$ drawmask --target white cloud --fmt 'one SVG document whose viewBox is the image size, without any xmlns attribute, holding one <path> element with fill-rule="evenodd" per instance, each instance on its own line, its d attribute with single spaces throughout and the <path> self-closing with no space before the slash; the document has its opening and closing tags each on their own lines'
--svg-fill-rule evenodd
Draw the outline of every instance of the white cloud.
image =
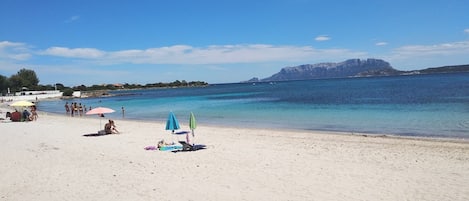
<svg viewBox="0 0 469 201">
<path fill-rule="evenodd" d="M 30 58 L 32 56 L 30 52 L 29 48 L 26 44 L 7 41 L 0 41 L 0 58 L 6 59 L 19 60 L 26 60 Z"/>
<path fill-rule="evenodd" d="M 389 53 L 380 57 L 388 61 L 395 67 L 402 70 L 412 70 L 433 67 L 448 65 L 454 65 L 465 64 L 469 63 L 469 41 L 460 41 L 458 42 L 446 43 L 430 45 L 413 45 L 403 46 L 399 48 L 394 49 Z"/>
<path fill-rule="evenodd" d="M 331 39 L 329 36 L 325 35 L 322 35 L 318 36 L 314 39 L 317 41 L 327 41 Z"/>
<path fill-rule="evenodd" d="M 10 75 L 8 74 L 13 74 L 17 72 L 19 69 L 24 68 L 24 65 L 20 63 L 3 60 L 0 57 L 0 71 L 3 71 L 7 74 L 3 74 L 1 75 L 8 76 Z M 6 73 L 7 72 L 9 73 Z"/>
<path fill-rule="evenodd" d="M 468 28 L 463 31 L 467 34 L 469 34 L 469 28 Z"/>
<path fill-rule="evenodd" d="M 78 58 L 87 58 L 91 59 L 96 58 L 100 58 L 104 56 L 105 52 L 97 49 L 91 48 L 76 48 L 72 49 L 64 47 L 52 47 L 50 48 L 49 48 L 44 51 L 40 52 L 40 54 L 46 55 L 63 57 Z"/>
<path fill-rule="evenodd" d="M 253 75 L 267 76 L 278 71 L 282 67 L 290 65 L 297 65 L 310 63 L 331 62 L 338 62 L 352 58 L 379 58 L 388 61 L 396 68 L 402 70 L 407 70 L 444 65 L 469 63 L 469 41 L 465 41 L 428 45 L 407 45 L 392 50 L 381 55 L 349 49 L 330 48 L 326 49 L 320 49 L 309 46 L 301 46 L 257 44 L 214 45 L 199 47 L 184 45 L 177 45 L 144 49 L 125 49 L 117 51 L 106 51 L 94 48 L 52 47 L 40 50 L 34 49 L 28 44 L 5 41 L 0 41 L 0 68 L 6 72 L 13 72 L 18 69 L 12 69 L 26 66 L 35 68 L 39 72 L 45 74 L 41 76 L 54 80 L 64 73 L 56 70 L 60 64 L 65 67 L 87 69 L 83 73 L 92 71 L 109 73 L 101 73 L 89 81 L 92 83 L 96 80 L 103 81 L 99 76 L 106 74 L 116 74 L 112 77 L 123 77 L 140 81 L 142 76 L 147 80 L 153 80 L 155 77 L 143 76 L 135 74 L 137 68 L 141 73 L 143 69 L 152 72 L 157 71 L 159 75 L 189 67 L 194 68 L 205 68 L 204 74 L 197 75 L 192 71 L 188 73 L 180 73 L 169 76 L 161 76 L 157 79 L 183 79 L 179 76 L 185 76 L 191 79 L 215 79 L 216 75 L 222 76 L 227 73 L 231 76 L 217 78 L 220 82 L 225 79 L 229 81 L 235 79 L 245 79 L 232 77 L 231 75 L 250 77 L 249 73 L 240 73 L 242 68 L 247 69 Z M 33 56 L 41 64 L 28 63 L 28 59 Z M 388 43 L 376 40 L 374 45 L 386 45 Z M 84 80 L 78 80 L 72 82 L 80 83 Z M 62 69 L 66 72 L 74 72 L 68 70 Z M 69 79 L 75 79 L 71 74 Z M 172 68 L 177 65 L 178 69 Z"/>
<path fill-rule="evenodd" d="M 21 53 L 19 54 L 15 54 L 9 55 L 9 58 L 16 60 L 28 60 L 31 56 L 31 54 L 27 53 Z"/>
<path fill-rule="evenodd" d="M 0 50 L 3 49 L 11 47 L 20 47 L 25 45 L 22 43 L 18 43 L 7 41 L 1 41 L 0 44 Z"/>
<path fill-rule="evenodd" d="M 408 56 L 412 57 L 415 56 L 422 56 L 441 55 L 445 55 L 464 54 L 469 56 L 469 41 L 462 41 L 460 42 L 447 43 L 432 45 L 415 45 L 405 46 L 395 49 L 394 52 L 395 55 Z"/>
<path fill-rule="evenodd" d="M 378 42 L 374 44 L 377 46 L 385 46 L 389 44 L 386 42 Z"/>
<path fill-rule="evenodd" d="M 162 68 L 166 65 L 201 67 L 211 66 L 220 69 L 232 70 L 227 66 L 259 66 L 280 67 L 287 65 L 326 62 L 338 62 L 352 58 L 379 58 L 387 60 L 394 66 L 401 70 L 403 66 L 415 67 L 418 63 L 424 67 L 435 66 L 438 62 L 468 63 L 469 53 L 469 41 L 465 41 L 428 45 L 413 45 L 403 46 L 381 55 L 374 55 L 367 52 L 339 48 L 319 49 L 309 46 L 300 46 L 256 44 L 215 45 L 199 47 L 184 45 L 177 45 L 144 49 L 125 49 L 117 51 L 106 51 L 94 48 L 51 47 L 43 50 L 32 50 L 27 44 L 4 41 L 0 43 L 0 63 L 24 64 L 27 59 L 34 55 L 41 62 L 41 66 L 48 66 L 53 65 L 47 57 L 64 58 L 64 64 L 72 64 L 78 66 L 92 66 L 98 70 L 100 66 L 118 66 L 133 69 L 132 63 L 141 66 L 158 66 Z M 375 41 L 377 45 L 386 45 L 386 42 Z M 27 64 L 30 66 L 35 64 Z"/>
<path fill-rule="evenodd" d="M 105 51 L 94 48 L 51 47 L 43 50 L 39 50 L 31 51 L 24 43 L 14 43 L 5 41 L 0 43 L 0 57 L 20 60 L 27 59 L 33 55 L 28 52 L 33 53 L 38 56 L 47 56 L 69 58 L 75 59 L 74 62 L 87 62 L 87 64 L 105 65 L 128 64 L 165 64 L 196 65 L 200 64 L 207 65 L 237 64 L 250 63 L 309 63 L 315 61 L 336 61 L 351 58 L 366 57 L 367 53 L 363 52 L 346 49 L 317 49 L 310 46 L 278 46 L 266 44 L 249 44 L 227 45 L 214 45 L 202 47 L 196 47 L 185 45 L 179 45 L 160 47 L 145 49 L 132 49 L 116 51 Z M 23 50 L 14 52 L 14 49 Z"/>
<path fill-rule="evenodd" d="M 76 15 L 74 16 L 73 16 L 66 20 L 65 23 L 71 23 L 80 19 L 80 16 Z"/>
<path fill-rule="evenodd" d="M 80 48 L 52 47 L 43 51 L 39 54 L 53 56 L 82 59 L 104 65 L 121 64 L 129 63 L 134 64 L 225 64 L 248 63 L 285 62 L 306 62 L 312 59 L 330 59 L 337 60 L 337 58 L 354 58 L 366 55 L 366 53 L 343 49 L 316 49 L 310 46 L 278 46 L 262 44 L 251 44 L 249 45 L 215 45 L 204 47 L 195 47 L 184 45 L 178 45 L 145 49 L 143 50 L 135 49 L 107 52 L 92 48 Z"/>
</svg>

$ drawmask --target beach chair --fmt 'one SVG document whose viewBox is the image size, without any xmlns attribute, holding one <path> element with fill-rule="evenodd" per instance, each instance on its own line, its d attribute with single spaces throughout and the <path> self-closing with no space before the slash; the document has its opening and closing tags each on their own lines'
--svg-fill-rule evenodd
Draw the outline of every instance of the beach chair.
<svg viewBox="0 0 469 201">
<path fill-rule="evenodd" d="M 193 147 L 192 145 L 187 143 L 188 142 L 183 141 L 179 141 L 179 142 L 182 146 L 182 151 L 193 151 Z"/>
<path fill-rule="evenodd" d="M 179 141 L 179 142 L 182 146 L 182 150 L 180 151 L 195 151 L 200 149 L 204 149 L 205 147 L 205 145 L 192 145 L 184 141 Z"/>
</svg>

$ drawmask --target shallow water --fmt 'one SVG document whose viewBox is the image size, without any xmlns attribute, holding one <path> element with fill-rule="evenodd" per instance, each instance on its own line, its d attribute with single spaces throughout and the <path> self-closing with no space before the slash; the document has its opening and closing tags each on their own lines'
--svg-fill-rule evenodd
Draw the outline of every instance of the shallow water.
<svg viewBox="0 0 469 201">
<path fill-rule="evenodd" d="M 37 105 L 40 110 L 57 113 L 64 113 L 64 102 L 79 102 L 87 106 L 97 107 L 101 106 L 113 108 L 117 112 L 107 115 L 110 118 L 122 118 L 121 106 L 125 108 L 125 118 L 132 119 L 165 121 L 169 111 L 173 111 L 179 119 L 182 125 L 187 127 L 190 112 L 194 112 L 200 125 L 211 124 L 241 127 L 339 131 L 390 134 L 409 136 L 423 136 L 469 138 L 469 73 L 453 74 L 421 75 L 389 77 L 333 79 L 248 84 L 244 83 L 211 85 L 203 88 L 190 88 L 114 91 L 114 97 L 48 101 L 42 101 Z"/>
</svg>

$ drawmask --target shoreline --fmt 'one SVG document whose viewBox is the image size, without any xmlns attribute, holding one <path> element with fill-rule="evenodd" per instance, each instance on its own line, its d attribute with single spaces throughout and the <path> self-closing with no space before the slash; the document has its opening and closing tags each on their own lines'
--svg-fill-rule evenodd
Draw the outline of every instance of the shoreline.
<svg viewBox="0 0 469 201">
<path fill-rule="evenodd" d="M 404 139 L 415 140 L 433 141 L 450 142 L 456 142 L 469 143 L 469 138 L 443 137 L 430 136 L 426 136 L 408 135 L 409 136 L 395 134 L 383 133 L 361 132 L 353 132 L 355 131 L 348 132 L 344 131 L 324 130 L 303 129 L 285 128 L 275 128 L 253 127 L 247 127 L 228 125 L 224 125 L 208 123 L 204 123 L 205 126 L 215 129 L 221 128 L 238 129 L 242 129 L 242 128 L 254 130 L 264 130 L 281 131 L 291 133 L 295 132 L 316 134 L 325 135 L 351 136 L 363 137 L 386 138 Z M 166 123 L 163 121 L 152 120 L 142 119 L 129 119 L 115 118 L 112 120 L 119 121 L 144 122 L 149 123 L 155 123 L 159 122 L 162 123 Z M 50 115 L 54 115 L 68 117 L 68 116 L 56 113 L 46 112 L 42 112 Z M 83 117 L 77 117 L 80 118 L 92 118 L 92 116 L 87 115 L 83 115 Z M 76 117 L 70 117 L 73 118 L 78 118 Z"/>
<path fill-rule="evenodd" d="M 239 129 L 243 128 L 255 130 L 267 130 L 289 132 L 289 133 L 294 132 L 308 133 L 324 135 L 352 136 L 362 137 L 383 138 L 388 138 L 410 140 L 436 141 L 445 142 L 454 142 L 469 143 L 469 138 L 444 137 L 440 136 L 439 137 L 433 136 L 401 135 L 395 134 L 383 133 L 353 132 L 355 131 L 348 132 L 344 131 L 322 130 L 303 129 L 283 128 L 274 128 L 252 127 L 246 127 L 227 125 L 222 125 L 207 123 L 203 125 L 215 129 L 222 128 Z M 51 116 L 74 118 L 94 118 L 90 115 L 84 115 L 80 117 L 72 117 L 57 113 L 38 110 L 38 114 L 53 115 Z M 159 121 L 155 120 L 139 119 L 114 118 L 114 120 L 119 121 L 141 122 L 150 123 L 156 123 Z M 0 104 L 0 111 L 4 110 L 8 110 L 12 111 L 11 107 L 5 104 Z M 53 100 L 51 99 L 43 99 L 42 101 Z M 165 123 L 164 121 L 159 123 Z M 103 118 L 106 120 L 108 118 Z"/>
<path fill-rule="evenodd" d="M 165 121 L 142 121 L 115 119 L 120 134 L 96 136 L 88 134 L 95 133 L 104 126 L 97 116 L 73 117 L 39 111 L 38 121 L 0 123 L 0 159 L 3 164 L 0 168 L 0 198 L 13 201 L 28 200 L 48 201 L 71 200 L 179 200 L 207 201 L 224 200 L 230 201 L 247 200 L 390 200 L 441 200 L 464 201 L 469 199 L 469 142 L 414 138 L 398 138 L 379 135 L 375 136 L 329 132 L 221 127 L 199 124 L 191 141 L 206 145 L 206 149 L 190 152 L 147 151 L 144 147 L 156 145 L 159 140 L 172 141 L 184 140 L 184 136 L 171 135 L 165 128 Z M 181 122 L 181 130 L 190 130 L 186 122 Z"/>
<path fill-rule="evenodd" d="M 403 140 L 418 141 L 441 142 L 460 143 L 465 144 L 469 144 L 469 139 L 464 138 L 444 137 L 422 136 L 405 136 L 392 134 L 378 133 L 352 132 L 337 131 L 319 130 L 300 129 L 278 128 L 269 128 L 247 127 L 211 124 L 204 124 L 204 127 L 215 130 L 224 129 L 235 130 L 240 129 L 253 130 L 268 131 L 284 133 L 299 133 L 315 135 L 325 135 L 336 136 L 340 137 L 343 136 L 347 137 L 368 138 L 390 139 Z M 87 121 L 92 121 L 96 120 L 96 115 L 87 115 L 72 117 L 68 116 L 64 114 L 60 114 L 51 112 L 47 112 L 38 110 L 39 116 L 48 116 L 58 118 L 83 119 Z M 157 121 L 141 119 L 126 119 L 118 118 L 112 120 L 120 122 L 139 123 L 162 125 L 160 126 L 164 127 L 165 121 Z M 3 111 L 13 111 L 8 108 L 9 106 L 0 105 L 1 114 L 6 113 Z M 105 122 L 110 118 L 106 118 L 101 119 L 100 118 L 101 122 Z M 189 131 L 188 127 L 187 129 L 181 129 L 181 131 Z M 14 123 L 28 123 L 26 122 L 11 122 Z M 187 124 L 181 122 L 181 126 Z M 283 137 L 289 137 L 287 135 Z"/>
<path fill-rule="evenodd" d="M 469 137 L 465 131 L 467 127 L 467 121 L 458 117 L 457 121 L 441 120 L 444 125 L 438 126 L 438 121 L 434 124 L 429 125 L 431 121 L 426 121 L 425 117 L 415 122 L 424 122 L 412 125 L 412 123 L 406 124 L 402 121 L 395 124 L 391 121 L 373 122 L 367 123 L 363 121 L 358 122 L 352 118 L 348 120 L 342 117 L 341 121 L 336 124 L 332 121 L 324 121 L 320 119 L 314 120 L 301 119 L 298 125 L 292 125 L 289 119 L 279 120 L 273 115 L 258 119 L 251 119 L 249 116 L 245 119 L 235 112 L 233 118 L 228 114 L 219 116 L 215 113 L 211 115 L 209 111 L 206 117 L 201 114 L 205 111 L 200 111 L 195 115 L 201 115 L 200 121 L 208 125 L 230 127 L 243 127 L 255 129 L 275 129 L 305 131 L 330 132 L 351 133 L 359 133 L 371 135 L 381 135 L 411 137 L 436 138 L 445 138 L 452 139 L 469 140 Z M 142 110 L 143 107 L 138 108 L 135 112 L 130 105 L 126 110 L 125 118 L 138 121 L 165 121 L 168 114 L 163 111 L 156 108 L 157 113 L 153 113 L 152 110 Z M 65 114 L 63 107 L 59 104 L 51 103 L 43 102 L 44 107 L 38 107 L 39 110 L 46 109 L 56 114 Z M 114 105 L 115 113 L 105 115 L 117 119 L 121 119 L 122 115 L 119 106 Z M 187 111 L 175 114 L 183 119 L 179 119 L 185 121 Z M 93 100 L 88 105 L 97 105 L 97 100 Z M 250 115 L 246 111 L 243 115 Z M 333 113 L 330 115 L 342 115 Z M 264 112 L 261 115 L 269 114 Z M 318 114 L 316 116 L 312 118 L 318 118 Z M 454 128 L 455 132 L 450 131 Z M 142 113 L 139 115 L 140 109 Z M 458 126 L 466 126 L 461 128 Z M 309 125 L 308 121 L 312 122 Z M 66 103 L 62 100 L 64 105 Z"/>
</svg>

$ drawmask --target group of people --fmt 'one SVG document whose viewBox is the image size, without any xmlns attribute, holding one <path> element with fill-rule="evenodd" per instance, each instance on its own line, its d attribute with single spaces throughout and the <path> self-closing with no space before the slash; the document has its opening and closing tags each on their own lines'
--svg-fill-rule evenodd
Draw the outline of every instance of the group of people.
<svg viewBox="0 0 469 201">
<path fill-rule="evenodd" d="M 38 117 L 37 110 L 36 106 L 35 105 L 31 105 L 33 106 L 30 106 L 30 111 L 32 112 L 29 112 L 26 110 L 23 111 L 23 117 L 27 120 L 32 121 L 36 121 Z"/>
<path fill-rule="evenodd" d="M 67 101 L 65 105 L 66 114 L 72 116 L 83 116 L 83 114 L 87 112 L 88 108 L 80 103 L 74 102 L 69 105 L 69 104 Z M 89 107 L 89 110 L 91 110 L 91 107 Z"/>
<path fill-rule="evenodd" d="M 64 105 L 66 112 L 66 114 L 71 116 L 72 117 L 77 116 L 81 116 L 88 111 L 88 108 L 83 104 L 82 106 L 82 103 L 72 102 L 70 105 L 67 101 L 65 105 Z M 108 123 L 105 124 L 104 129 L 104 133 L 107 134 L 118 134 L 119 132 L 116 128 L 115 122 L 113 120 L 109 119 Z M 122 107 L 122 114 L 124 118 L 124 107 Z M 104 114 L 100 114 L 100 117 L 104 117 Z M 90 105 L 89 110 L 92 110 L 92 108 Z"/>
<path fill-rule="evenodd" d="M 30 111 L 29 111 L 26 109 L 25 109 L 21 112 L 20 113 L 17 109 L 13 112 L 6 112 L 5 119 L 2 118 L 2 120 L 21 121 L 36 121 L 38 118 L 37 109 L 35 105 L 34 105 L 30 107 Z"/>
</svg>

